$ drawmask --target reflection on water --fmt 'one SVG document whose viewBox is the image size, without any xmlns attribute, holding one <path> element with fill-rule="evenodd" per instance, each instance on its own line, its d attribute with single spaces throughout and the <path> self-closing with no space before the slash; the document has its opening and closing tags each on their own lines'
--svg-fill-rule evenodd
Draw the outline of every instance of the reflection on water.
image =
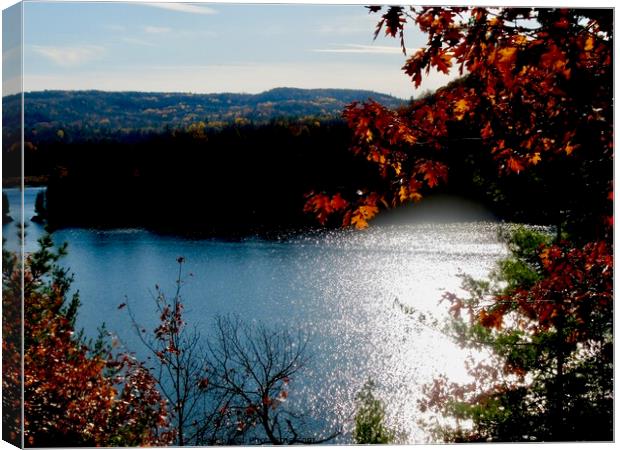
<svg viewBox="0 0 620 450">
<path fill-rule="evenodd" d="M 19 188 L 9 188 L 2 191 L 6 193 L 9 204 L 9 215 L 12 217 L 13 221 L 2 226 L 2 237 L 7 240 L 6 245 L 8 249 L 15 250 L 19 248 L 19 228 L 21 208 L 20 209 L 21 197 L 21 192 Z M 27 236 L 25 248 L 25 251 L 31 251 L 36 248 L 36 241 L 44 232 L 44 227 L 40 224 L 35 223 L 30 220 L 34 215 L 36 195 L 46 188 L 38 187 L 36 188 L 26 188 L 24 192 L 24 216 Z"/>
<path fill-rule="evenodd" d="M 187 321 L 199 324 L 207 335 L 214 314 L 236 313 L 249 322 L 260 320 L 274 326 L 285 326 L 303 330 L 310 335 L 312 359 L 302 379 L 292 380 L 290 401 L 298 401 L 315 406 L 320 415 L 332 410 L 334 420 L 350 419 L 354 410 L 355 394 L 369 377 L 378 385 L 377 394 L 387 402 L 390 423 L 409 433 L 409 442 L 420 442 L 425 438 L 416 427 L 416 403 L 422 384 L 431 381 L 434 374 L 445 372 L 455 379 L 464 379 L 463 356 L 445 337 L 422 326 L 400 308 L 398 303 L 431 313 L 437 317 L 446 317 L 444 306 L 437 306 L 443 291 L 459 291 L 461 271 L 480 278 L 487 274 L 496 260 L 505 254 L 505 247 L 497 241 L 497 224 L 489 222 L 468 223 L 397 225 L 371 228 L 363 232 L 341 231 L 303 236 L 275 242 L 253 239 L 236 242 L 197 240 L 158 235 L 142 230 L 103 230 L 66 229 L 54 233 L 55 242 L 69 242 L 69 253 L 64 262 L 75 274 L 74 288 L 79 289 L 82 303 L 77 324 L 91 336 L 103 321 L 130 350 L 142 351 L 125 310 L 118 310 L 116 306 L 128 300 L 143 325 L 152 327 L 156 322 L 151 295 L 157 282 L 167 292 L 173 292 L 177 256 L 185 256 L 187 275 L 183 290 Z M 43 230 L 40 226 L 31 223 L 26 247 L 32 249 L 33 241 Z M 33 205 L 36 192 L 28 189 L 25 196 L 28 204 Z M 5 235 L 13 225 L 2 227 Z"/>
</svg>

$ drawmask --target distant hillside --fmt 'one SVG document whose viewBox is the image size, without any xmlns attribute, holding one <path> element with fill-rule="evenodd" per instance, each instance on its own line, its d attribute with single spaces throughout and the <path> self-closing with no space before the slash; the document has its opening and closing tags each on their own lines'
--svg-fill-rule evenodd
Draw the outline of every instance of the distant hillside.
<svg viewBox="0 0 620 450">
<path fill-rule="evenodd" d="M 216 126 L 238 120 L 247 120 L 259 123 L 280 117 L 315 117 L 326 119 L 339 117 L 344 107 L 353 101 L 363 101 L 371 98 L 387 106 L 395 107 L 403 103 L 401 99 L 370 91 L 338 89 L 313 89 L 278 88 L 257 94 L 233 94 L 229 93 L 207 94 L 83 91 L 49 91 L 25 93 L 25 120 L 26 134 L 46 134 L 46 131 L 64 129 L 94 132 L 144 130 L 158 130 L 165 127 L 184 128 L 193 123 L 203 122 L 208 126 Z M 3 99 L 5 112 L 16 111 L 18 96 L 8 96 Z M 5 123 L 12 118 L 5 116 Z"/>
</svg>

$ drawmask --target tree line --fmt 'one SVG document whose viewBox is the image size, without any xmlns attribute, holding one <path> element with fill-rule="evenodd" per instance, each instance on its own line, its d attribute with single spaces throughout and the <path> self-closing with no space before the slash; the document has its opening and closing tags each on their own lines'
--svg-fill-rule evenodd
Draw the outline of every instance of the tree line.
<svg viewBox="0 0 620 450">
<path fill-rule="evenodd" d="M 313 89 L 277 88 L 257 94 L 242 94 L 228 93 L 206 94 L 144 92 L 58 91 L 50 90 L 24 93 L 24 128 L 25 140 L 34 143 L 60 137 L 69 141 L 75 139 L 82 140 L 103 136 L 112 137 L 137 131 L 154 132 L 170 129 L 184 128 L 194 123 L 202 123 L 211 128 L 220 128 L 227 123 L 233 123 L 237 120 L 245 122 L 266 123 L 280 117 L 315 117 L 328 120 L 339 118 L 344 106 L 355 100 L 374 99 L 396 107 L 403 102 L 395 97 L 370 91 L 347 89 Z M 3 98 L 3 109 L 8 112 L 3 117 L 3 137 L 5 141 L 13 134 L 19 134 L 21 95 L 11 95 Z"/>
<path fill-rule="evenodd" d="M 45 201 L 48 224 L 53 228 L 69 226 L 140 226 L 163 231 L 235 235 L 256 233 L 269 234 L 320 226 L 341 226 L 334 214 L 325 214 L 317 224 L 315 218 L 328 194 L 336 192 L 350 203 L 366 198 L 368 193 L 391 189 L 393 181 L 384 177 L 376 168 L 376 155 L 366 159 L 348 150 L 355 135 L 343 120 L 320 121 L 316 120 L 282 119 L 266 124 L 231 124 L 217 130 L 198 125 L 160 133 L 136 132 L 122 137 L 67 141 L 60 139 L 41 142 L 26 149 L 25 158 L 28 175 L 48 177 L 48 187 Z M 525 174 L 502 177 L 497 174 L 495 161 L 473 135 L 473 123 L 451 124 L 450 144 L 455 150 L 444 154 L 441 164 L 450 167 L 450 183 L 443 183 L 441 176 L 432 176 L 430 185 L 420 185 L 420 193 L 454 193 L 480 202 L 501 219 L 533 223 L 555 223 L 561 219 L 558 210 L 573 214 L 581 214 L 587 211 L 572 211 L 571 204 L 584 205 L 583 200 L 602 178 L 607 167 L 592 167 L 588 176 L 581 177 L 582 170 L 577 161 L 568 161 L 565 170 L 559 171 L 557 165 L 542 164 Z M 566 172 L 575 174 L 573 183 L 565 185 Z M 400 195 L 415 197 L 418 191 L 404 194 L 405 185 L 400 185 Z M 561 204 L 562 208 L 550 209 L 549 204 Z"/>
</svg>

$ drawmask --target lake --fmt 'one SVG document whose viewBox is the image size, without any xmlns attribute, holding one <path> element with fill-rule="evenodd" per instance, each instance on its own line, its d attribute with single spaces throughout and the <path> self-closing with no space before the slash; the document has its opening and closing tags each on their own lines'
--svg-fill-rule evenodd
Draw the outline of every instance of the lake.
<svg viewBox="0 0 620 450">
<path fill-rule="evenodd" d="M 371 378 L 377 385 L 376 394 L 387 403 L 388 423 L 409 434 L 408 442 L 422 442 L 426 438 L 416 424 L 418 416 L 416 404 L 422 385 L 441 372 L 458 381 L 468 380 L 463 365 L 465 356 L 443 335 L 422 325 L 398 305 L 405 305 L 438 318 L 447 318 L 447 304 L 437 305 L 444 291 L 460 292 L 460 273 L 485 277 L 498 259 L 506 255 L 506 247 L 497 240 L 499 224 L 489 221 L 450 223 L 400 223 L 357 231 L 344 230 L 296 236 L 280 240 L 245 239 L 233 242 L 215 239 L 196 239 L 158 234 L 141 229 L 100 230 L 88 229 L 62 229 L 53 234 L 55 243 L 67 242 L 69 254 L 62 262 L 76 275 L 73 287 L 79 291 L 82 304 L 77 325 L 92 337 L 103 321 L 129 350 L 145 354 L 133 330 L 126 309 L 119 310 L 118 305 L 127 301 L 144 327 L 153 328 L 157 320 L 152 295 L 158 283 L 166 293 L 174 293 L 178 256 L 185 256 L 183 295 L 187 321 L 208 332 L 215 314 L 236 314 L 248 322 L 263 322 L 270 326 L 302 330 L 310 336 L 311 362 L 290 386 L 291 399 L 311 406 L 316 414 L 328 421 L 351 421 L 356 394 L 367 379 Z M 27 188 L 24 195 L 28 234 L 25 245 L 27 251 L 31 251 L 44 228 L 31 222 L 36 194 L 42 188 Z M 17 245 L 15 222 L 2 227 L 10 249 Z M 5 189 L 14 213 L 20 197 L 18 189 Z M 351 437 L 344 435 L 340 442 L 346 442 Z"/>
</svg>

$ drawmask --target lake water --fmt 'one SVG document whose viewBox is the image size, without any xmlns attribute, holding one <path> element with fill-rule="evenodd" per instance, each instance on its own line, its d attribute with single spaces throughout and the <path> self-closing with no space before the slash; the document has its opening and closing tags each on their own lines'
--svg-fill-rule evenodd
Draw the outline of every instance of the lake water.
<svg viewBox="0 0 620 450">
<path fill-rule="evenodd" d="M 311 362 L 291 385 L 291 399 L 311 406 L 316 414 L 329 420 L 351 423 L 356 393 L 369 377 L 377 384 L 376 394 L 387 402 L 388 423 L 409 434 L 407 442 L 420 442 L 426 439 L 415 423 L 418 416 L 416 404 L 422 384 L 432 381 L 434 374 L 446 373 L 455 380 L 467 380 L 463 365 L 465 356 L 444 335 L 423 326 L 399 307 L 398 302 L 440 318 L 447 317 L 447 305 L 438 303 L 444 291 L 459 292 L 459 272 L 483 278 L 507 251 L 497 238 L 498 224 L 491 222 L 385 225 L 362 231 L 339 231 L 294 237 L 278 241 L 268 241 L 255 238 L 233 242 L 165 236 L 139 229 L 107 230 L 67 229 L 54 232 L 55 243 L 69 242 L 69 254 L 63 261 L 75 275 L 74 289 L 79 290 L 82 303 L 77 324 L 92 336 L 102 321 L 131 350 L 144 354 L 134 333 L 126 310 L 118 310 L 118 305 L 128 301 L 143 326 L 152 328 L 157 321 L 152 296 L 155 284 L 172 294 L 177 270 L 177 256 L 185 257 L 186 284 L 182 287 L 187 321 L 198 325 L 207 332 L 216 314 L 237 314 L 248 322 L 262 321 L 268 325 L 302 330 L 310 336 Z M 29 223 L 25 251 L 35 249 L 35 240 L 44 231 L 40 225 Z M 39 188 L 27 188 L 24 195 L 27 221 L 33 214 L 34 200 Z M 12 223 L 2 227 L 9 247 L 16 247 L 16 225 Z M 19 205 L 19 190 L 7 189 L 10 205 Z"/>
</svg>

